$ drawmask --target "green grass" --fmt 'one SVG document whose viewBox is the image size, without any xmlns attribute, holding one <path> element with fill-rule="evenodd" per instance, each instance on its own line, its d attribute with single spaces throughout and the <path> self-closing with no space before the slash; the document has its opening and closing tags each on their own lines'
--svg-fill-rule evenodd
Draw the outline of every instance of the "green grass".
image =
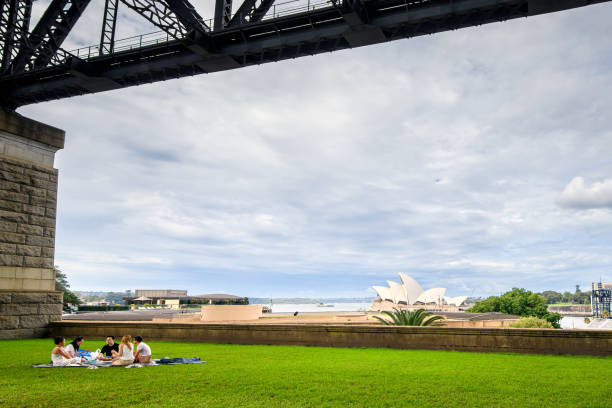
<svg viewBox="0 0 612 408">
<path fill-rule="evenodd" d="M 101 368 L 97 370 L 74 368 L 33 369 L 29 364 L 49 362 L 52 341 L 48 339 L 0 341 L 0 407 L 143 407 L 410 407 L 612 407 L 610 376 L 612 369 L 612 358 L 506 354 L 495 354 L 377 349 L 355 349 L 278 346 L 248 346 L 168 342 L 150 342 L 154 357 L 201 357 L 208 364 L 133 368 Z M 86 340 L 84 348 L 96 348 L 102 346 L 102 341 Z"/>
</svg>

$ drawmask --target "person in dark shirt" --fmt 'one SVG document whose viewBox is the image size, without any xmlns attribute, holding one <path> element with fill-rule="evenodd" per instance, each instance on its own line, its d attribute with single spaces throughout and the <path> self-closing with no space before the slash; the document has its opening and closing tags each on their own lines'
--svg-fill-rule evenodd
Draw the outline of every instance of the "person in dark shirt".
<svg viewBox="0 0 612 408">
<path fill-rule="evenodd" d="M 114 336 L 108 336 L 106 339 L 106 344 L 101 350 L 101 354 L 104 354 L 99 356 L 98 355 L 98 359 L 106 361 L 110 361 L 113 360 L 113 352 L 118 353 L 119 348 L 119 344 L 115 343 L 114 340 Z"/>
</svg>

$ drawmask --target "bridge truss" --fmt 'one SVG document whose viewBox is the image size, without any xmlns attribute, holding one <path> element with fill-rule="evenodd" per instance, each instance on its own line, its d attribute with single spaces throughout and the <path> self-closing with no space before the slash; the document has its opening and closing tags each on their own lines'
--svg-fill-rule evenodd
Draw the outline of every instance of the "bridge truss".
<svg viewBox="0 0 612 408">
<path fill-rule="evenodd" d="M 216 0 L 214 18 L 208 21 L 202 18 L 188 0 L 105 0 L 99 44 L 72 51 L 62 49 L 62 44 L 91 0 L 52 0 L 43 15 L 31 31 L 29 26 L 33 0 L 0 0 L 0 108 L 11 111 L 23 105 L 194 75 L 226 70 L 339 50 L 517 18 L 525 17 L 606 2 L 611 0 L 309 0 L 299 7 L 276 8 L 275 0 L 244 0 L 232 15 L 232 0 Z M 160 32 L 119 40 L 114 37 L 119 7 L 129 8 L 157 27 Z"/>
</svg>

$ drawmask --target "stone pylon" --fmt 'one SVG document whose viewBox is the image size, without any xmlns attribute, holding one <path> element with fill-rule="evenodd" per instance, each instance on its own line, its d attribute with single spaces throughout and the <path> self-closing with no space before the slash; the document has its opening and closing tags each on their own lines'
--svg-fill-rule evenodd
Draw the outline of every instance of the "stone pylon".
<svg viewBox="0 0 612 408">
<path fill-rule="evenodd" d="M 44 336 L 49 322 L 61 319 L 62 293 L 55 290 L 54 254 L 58 172 L 53 166 L 56 151 L 64 147 L 65 132 L 14 113 L 0 110 L 0 339 L 36 337 Z"/>
</svg>

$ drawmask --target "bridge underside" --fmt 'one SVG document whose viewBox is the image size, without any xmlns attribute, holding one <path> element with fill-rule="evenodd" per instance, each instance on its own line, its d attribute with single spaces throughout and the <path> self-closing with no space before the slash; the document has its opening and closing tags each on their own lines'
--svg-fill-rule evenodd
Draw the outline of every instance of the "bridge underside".
<svg viewBox="0 0 612 408">
<path fill-rule="evenodd" d="M 397 0 L 345 1 L 322 8 L 245 24 L 236 24 L 206 32 L 196 30 L 179 39 L 168 36 L 167 40 L 148 45 L 102 54 L 69 56 L 56 62 L 51 62 L 42 68 L 36 68 L 18 73 L 8 72 L 0 76 L 0 106 L 9 110 L 28 104 L 115 89 L 183 77 L 232 69 L 384 42 L 563 10 L 608 1 L 566 0 L 426 0 L 417 1 Z"/>
</svg>

